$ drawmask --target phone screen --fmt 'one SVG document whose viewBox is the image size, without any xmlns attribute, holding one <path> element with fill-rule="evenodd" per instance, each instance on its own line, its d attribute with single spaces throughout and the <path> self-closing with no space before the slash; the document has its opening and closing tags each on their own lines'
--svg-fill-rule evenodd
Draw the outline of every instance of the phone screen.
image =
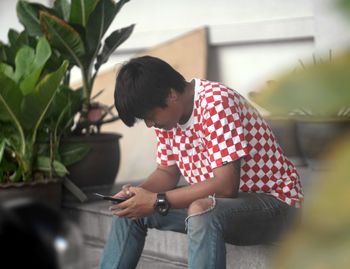
<svg viewBox="0 0 350 269">
<path fill-rule="evenodd" d="M 111 196 L 105 195 L 98 193 L 93 193 L 97 196 L 105 200 L 108 200 L 116 203 L 120 203 L 125 201 L 126 200 L 128 199 L 124 198 L 116 198 Z"/>
</svg>

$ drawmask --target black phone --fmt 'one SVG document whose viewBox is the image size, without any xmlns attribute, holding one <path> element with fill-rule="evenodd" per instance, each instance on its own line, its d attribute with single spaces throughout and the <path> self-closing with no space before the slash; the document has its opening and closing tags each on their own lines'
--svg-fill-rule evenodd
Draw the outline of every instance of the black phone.
<svg viewBox="0 0 350 269">
<path fill-rule="evenodd" d="M 105 200 L 107 200 L 111 201 L 115 203 L 120 203 L 125 201 L 126 200 L 128 199 L 126 198 L 116 198 L 111 196 L 105 195 L 98 193 L 93 193 L 97 196 Z"/>
</svg>

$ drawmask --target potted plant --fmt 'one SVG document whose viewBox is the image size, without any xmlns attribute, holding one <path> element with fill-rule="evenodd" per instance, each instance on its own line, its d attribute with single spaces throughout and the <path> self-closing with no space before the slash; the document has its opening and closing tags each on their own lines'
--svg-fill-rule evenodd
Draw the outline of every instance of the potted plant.
<svg viewBox="0 0 350 269">
<path fill-rule="evenodd" d="M 51 54 L 51 49 L 47 40 L 43 37 L 38 40 L 29 40 L 25 33 L 20 34 L 10 30 L 9 35 L 12 46 L 1 44 L 0 48 L 2 52 L 0 60 L 0 185 L 0 202 L 15 196 L 40 199 L 54 206 L 58 207 L 60 203 L 61 178 L 67 174 L 65 166 L 58 161 L 52 151 L 47 155 L 40 153 L 38 141 L 38 134 L 41 130 L 43 122 L 55 97 L 68 66 L 68 61 L 63 61 L 55 71 L 49 71 L 46 67 Z M 29 46 L 29 43 L 35 43 L 35 49 Z"/>
<path fill-rule="evenodd" d="M 70 179 L 77 185 L 82 188 L 99 185 L 108 185 L 113 184 L 119 167 L 119 134 L 105 134 L 100 132 L 102 125 L 120 119 L 112 111 L 113 105 L 108 106 L 95 102 L 92 93 L 94 82 L 101 66 L 108 60 L 110 56 L 132 33 L 134 25 L 113 31 L 108 37 L 104 39 L 105 34 L 114 19 L 127 0 L 121 0 L 116 3 L 111 0 L 93 0 L 84 2 L 76 0 L 69 1 L 65 0 L 55 0 L 53 7 L 47 7 L 40 4 L 21 0 L 17 5 L 17 14 L 29 35 L 36 36 L 45 36 L 54 50 L 61 58 L 69 60 L 70 64 L 66 72 L 65 81 L 69 83 L 71 67 L 75 66 L 79 68 L 81 74 L 82 86 L 79 90 L 81 97 L 81 105 L 77 111 L 77 119 L 70 131 L 68 137 L 63 140 L 67 144 L 86 141 L 91 149 L 89 154 L 79 163 L 68 167 L 70 172 Z"/>
<path fill-rule="evenodd" d="M 282 115 L 296 120 L 297 126 L 298 137 L 302 151 L 306 158 L 312 159 L 316 159 L 324 153 L 331 143 L 350 128 L 350 100 L 348 95 L 350 82 L 349 69 L 350 71 L 350 52 L 345 52 L 333 57 L 331 51 L 327 60 L 313 58 L 313 60 L 307 63 L 300 62 L 301 67 L 290 73 L 283 74 L 271 84 L 258 91 L 251 94 L 251 98 L 254 102 L 268 110 L 273 115 Z"/>
</svg>

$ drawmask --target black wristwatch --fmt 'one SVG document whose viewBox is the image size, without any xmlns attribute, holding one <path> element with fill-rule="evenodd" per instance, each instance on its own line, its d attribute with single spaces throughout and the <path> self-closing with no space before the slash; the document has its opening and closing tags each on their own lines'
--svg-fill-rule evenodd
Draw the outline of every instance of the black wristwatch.
<svg viewBox="0 0 350 269">
<path fill-rule="evenodd" d="M 168 214 L 169 207 L 170 209 L 170 204 L 166 197 L 165 193 L 158 193 L 157 196 L 156 203 L 155 201 L 154 207 L 157 213 L 158 212 L 160 215 L 165 216 Z"/>
</svg>

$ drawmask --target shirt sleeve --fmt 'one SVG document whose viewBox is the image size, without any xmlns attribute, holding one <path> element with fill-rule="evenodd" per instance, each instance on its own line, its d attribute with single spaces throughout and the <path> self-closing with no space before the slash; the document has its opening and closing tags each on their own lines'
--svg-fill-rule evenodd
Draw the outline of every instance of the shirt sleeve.
<svg viewBox="0 0 350 269">
<path fill-rule="evenodd" d="M 157 154 L 156 159 L 157 163 L 161 165 L 162 166 L 168 166 L 173 165 L 176 163 L 173 152 L 170 140 L 170 136 L 169 132 L 165 131 L 166 130 L 155 129 L 155 131 L 157 139 Z"/>
<path fill-rule="evenodd" d="M 206 146 L 208 150 L 210 164 L 213 169 L 226 163 L 234 161 L 248 154 L 248 149 L 247 142 L 244 137 L 243 128 L 239 113 L 238 113 L 233 101 L 231 105 L 228 101 L 221 101 L 210 105 L 204 112 L 203 118 L 204 120 L 204 133 Z"/>
</svg>

